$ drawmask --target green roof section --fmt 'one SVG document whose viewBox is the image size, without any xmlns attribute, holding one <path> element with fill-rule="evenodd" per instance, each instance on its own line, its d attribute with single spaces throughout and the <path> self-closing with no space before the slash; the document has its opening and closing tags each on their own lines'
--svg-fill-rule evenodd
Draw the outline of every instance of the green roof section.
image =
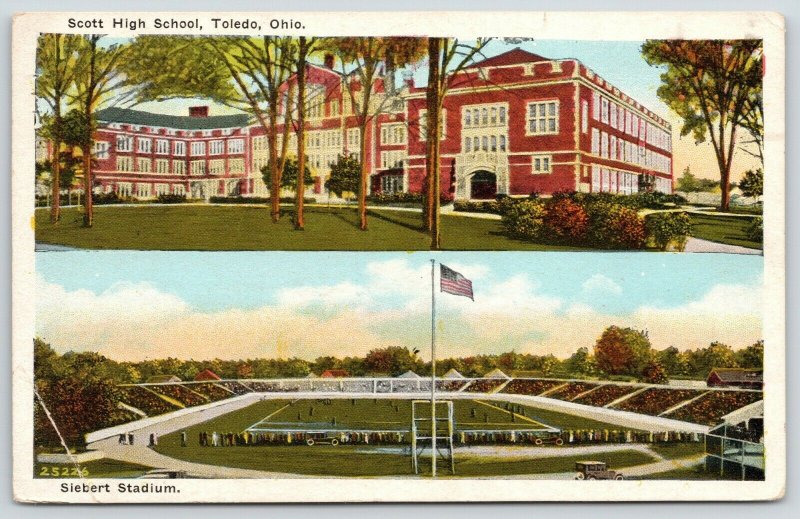
<svg viewBox="0 0 800 519">
<path fill-rule="evenodd" d="M 109 123 L 116 123 L 187 130 L 205 130 L 227 128 L 240 128 L 249 125 L 250 117 L 246 114 L 237 114 L 202 117 L 181 116 L 162 114 L 115 107 L 110 107 L 97 112 L 96 117 L 98 121 Z"/>
</svg>

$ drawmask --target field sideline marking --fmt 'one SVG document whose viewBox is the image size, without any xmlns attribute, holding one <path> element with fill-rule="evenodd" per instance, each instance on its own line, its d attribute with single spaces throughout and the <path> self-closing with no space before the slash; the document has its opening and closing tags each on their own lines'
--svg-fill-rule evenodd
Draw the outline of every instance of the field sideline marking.
<svg viewBox="0 0 800 519">
<path fill-rule="evenodd" d="M 518 417 L 522 419 L 538 425 L 548 429 L 553 429 L 553 427 L 538 421 L 532 419 L 524 415 L 521 415 L 517 413 L 513 413 Z M 491 408 L 502 411 L 506 412 L 510 412 L 510 411 L 494 405 L 478 400 L 473 400 L 476 402 Z"/>
<path fill-rule="evenodd" d="M 267 416 L 263 418 L 257 422 L 249 426 L 244 430 L 248 430 L 268 420 L 275 415 L 279 413 L 288 407 L 291 406 L 294 401 L 293 401 L 278 409 Z"/>
</svg>

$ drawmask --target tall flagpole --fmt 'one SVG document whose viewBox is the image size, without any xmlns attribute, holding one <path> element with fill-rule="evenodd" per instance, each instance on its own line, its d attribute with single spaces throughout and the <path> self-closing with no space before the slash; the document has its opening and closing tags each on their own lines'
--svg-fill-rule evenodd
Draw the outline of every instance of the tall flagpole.
<svg viewBox="0 0 800 519">
<path fill-rule="evenodd" d="M 431 437 L 432 477 L 436 478 L 436 469 L 437 455 L 436 451 L 437 437 L 436 405 L 435 394 L 436 375 L 435 374 L 436 365 L 435 346 L 436 344 L 435 337 L 435 260 L 431 259 L 431 348 Z"/>
</svg>

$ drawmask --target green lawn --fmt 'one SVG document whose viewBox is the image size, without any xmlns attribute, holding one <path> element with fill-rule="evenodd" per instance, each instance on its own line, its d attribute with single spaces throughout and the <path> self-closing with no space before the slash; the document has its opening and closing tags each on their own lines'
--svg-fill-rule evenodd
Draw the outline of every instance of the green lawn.
<svg viewBox="0 0 800 519">
<path fill-rule="evenodd" d="M 188 447 L 180 446 L 180 431 L 160 437 L 157 451 L 169 456 L 195 462 L 243 468 L 323 476 L 379 476 L 410 475 L 409 445 L 343 445 L 336 447 L 321 445 L 310 447 L 301 444 L 227 447 L 199 447 L 200 431 L 240 432 L 268 417 L 261 427 L 286 430 L 309 429 L 395 430 L 406 431 L 410 428 L 410 402 L 406 400 L 331 399 L 329 405 L 319 398 L 295 402 L 288 400 L 266 400 L 257 402 L 245 408 L 187 428 Z M 513 420 L 503 404 L 480 400 L 454 401 L 455 430 L 482 429 L 507 430 L 542 430 L 543 424 L 563 428 L 620 428 L 613 425 L 523 405 Z M 496 475 L 549 473 L 571 471 L 576 461 L 586 456 L 569 456 L 567 448 L 551 446 L 553 453 L 564 452 L 565 457 L 551 456 L 535 459 L 505 459 L 462 455 L 457 458 L 457 475 L 474 477 Z M 629 466 L 653 461 L 652 457 L 637 451 L 625 450 L 601 455 L 602 460 L 615 467 Z M 421 468 L 424 473 L 428 460 L 423 460 Z M 337 426 L 332 425 L 335 416 Z"/>
<path fill-rule="evenodd" d="M 651 474 L 635 478 L 638 480 L 719 480 L 728 479 L 717 472 L 705 470 L 703 465 L 693 467 L 677 469 L 665 472 Z"/>
<path fill-rule="evenodd" d="M 91 478 L 135 478 L 140 476 L 151 469 L 151 467 L 110 459 L 102 459 L 80 464 L 79 465 L 85 476 Z M 34 478 L 50 479 L 75 478 L 79 477 L 75 466 L 70 464 L 34 463 Z"/>
<path fill-rule="evenodd" d="M 192 250 L 428 250 L 429 238 L 422 228 L 420 213 L 388 210 L 370 210 L 369 215 L 369 231 L 359 231 L 356 208 L 350 207 L 309 207 L 306 211 L 306 230 L 301 232 L 293 230 L 291 208 L 284 208 L 282 220 L 277 224 L 271 224 L 267 206 L 175 205 L 144 205 L 131 207 L 99 206 L 95 208 L 95 225 L 92 229 L 82 228 L 82 212 L 80 208 L 65 208 L 62 213 L 62 221 L 55 225 L 50 224 L 48 209 L 36 209 L 36 242 L 92 249 Z M 442 246 L 449 250 L 582 250 L 576 248 L 544 245 L 509 239 L 503 234 L 500 222 L 453 215 L 442 215 Z"/>
<path fill-rule="evenodd" d="M 695 213 L 690 213 L 692 229 L 692 236 L 703 239 L 721 243 L 740 246 L 757 249 L 763 249 L 763 244 L 759 241 L 754 241 L 747 237 L 747 230 L 752 221 L 752 218 L 729 216 L 725 216 L 703 215 Z"/>
<path fill-rule="evenodd" d="M 656 443 L 650 446 L 651 450 L 668 459 L 677 459 L 690 457 L 704 453 L 704 443 L 701 441 L 698 442 L 678 443 Z"/>
</svg>

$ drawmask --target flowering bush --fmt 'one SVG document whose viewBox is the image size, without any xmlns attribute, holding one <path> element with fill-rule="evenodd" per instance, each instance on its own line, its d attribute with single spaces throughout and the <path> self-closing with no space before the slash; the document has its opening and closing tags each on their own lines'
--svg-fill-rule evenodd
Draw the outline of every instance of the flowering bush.
<svg viewBox="0 0 800 519">
<path fill-rule="evenodd" d="M 590 219 L 590 227 L 588 233 L 590 243 L 598 248 L 615 249 L 639 249 L 644 247 L 646 235 L 644 220 L 632 209 L 615 204 L 599 203 L 589 204 L 587 208 Z"/>
<path fill-rule="evenodd" d="M 682 252 L 685 248 L 687 240 L 691 233 L 691 225 L 689 216 L 685 213 L 668 212 L 666 213 L 656 213 L 650 214 L 645 217 L 645 226 L 648 236 L 653 242 L 655 246 L 664 251 L 668 250 L 671 246 L 677 251 Z"/>
<path fill-rule="evenodd" d="M 502 216 L 502 223 L 507 233 L 512 237 L 521 239 L 538 240 L 542 238 L 545 229 L 544 220 L 546 213 L 545 207 L 543 203 L 537 200 L 525 200 L 523 201 L 508 203 L 504 203 L 504 208 Z"/>
<path fill-rule="evenodd" d="M 554 241 L 582 242 L 589 226 L 589 218 L 586 211 L 582 205 L 568 198 L 555 198 L 547 204 L 544 219 L 545 231 L 548 238 Z"/>
</svg>

